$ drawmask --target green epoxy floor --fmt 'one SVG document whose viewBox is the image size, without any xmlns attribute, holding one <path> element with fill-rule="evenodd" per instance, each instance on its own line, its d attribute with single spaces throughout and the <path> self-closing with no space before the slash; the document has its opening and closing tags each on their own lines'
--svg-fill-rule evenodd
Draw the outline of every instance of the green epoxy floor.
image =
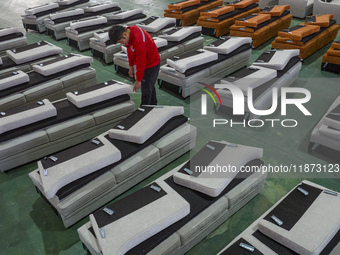
<svg viewBox="0 0 340 255">
<path fill-rule="evenodd" d="M 213 129 L 211 121 L 215 118 L 231 118 L 227 116 L 214 113 L 212 101 L 208 101 L 208 116 L 200 115 L 201 104 L 199 92 L 190 98 L 183 99 L 179 96 L 164 90 L 157 89 L 159 104 L 170 105 L 181 105 L 185 107 L 185 114 L 191 118 L 191 124 L 198 127 L 197 145 L 191 153 L 195 153 L 209 140 L 225 140 L 231 142 L 260 147 L 264 149 L 263 159 L 266 164 L 277 165 L 303 164 L 318 163 L 325 165 L 339 161 L 340 155 L 328 150 L 324 153 L 315 152 L 309 155 L 307 148 L 311 131 L 340 92 L 340 80 L 338 75 L 322 71 L 320 68 L 322 56 L 330 46 L 329 44 L 304 61 L 299 77 L 291 87 L 304 87 L 311 92 L 312 98 L 305 106 L 313 115 L 305 118 L 297 108 L 288 107 L 288 114 L 285 118 L 292 118 L 298 120 L 299 124 L 296 128 L 269 127 L 268 125 L 262 128 L 251 128 L 220 126 Z M 34 162 L 13 170 L 6 174 L 0 173 L 0 254 L 61 254 L 65 255 L 86 254 L 83 249 L 76 230 L 88 221 L 88 217 L 68 229 L 64 228 L 62 223 L 41 197 L 36 192 L 28 174 L 37 168 Z M 340 185 L 339 174 L 331 173 L 321 176 L 306 174 L 289 175 L 285 174 L 270 174 L 261 193 L 192 249 L 188 254 L 215 254 L 231 241 L 241 232 L 292 188 L 303 179 L 308 179 L 332 189 L 340 191 Z M 22 27 L 20 16 L 26 8 L 48 2 L 48 0 L 9 0 L 0 2 L 0 27 L 17 26 Z M 125 9 L 144 8 L 146 16 L 157 15 L 163 16 L 163 11 L 172 0 L 165 1 L 147 0 L 120 1 L 120 6 Z M 112 65 L 107 65 L 95 60 L 92 66 L 96 69 L 98 82 L 114 79 L 131 83 L 132 81 L 116 75 Z M 190 153 L 187 153 L 138 185 L 124 194 L 124 196 L 147 184 L 190 158 Z M 28 32 L 27 36 L 29 43 L 45 40 L 63 48 L 65 53 L 76 52 L 67 45 L 66 40 L 56 41 L 45 35 L 32 32 Z M 251 52 L 250 64 L 265 50 L 270 49 L 271 40 Z M 137 106 L 140 102 L 140 93 L 130 95 Z M 269 117 L 283 119 L 279 109 Z M 205 36 L 206 44 L 213 42 L 213 38 Z M 300 24 L 301 20 L 293 19 L 292 25 Z M 90 55 L 90 51 L 84 51 L 83 55 Z"/>
</svg>

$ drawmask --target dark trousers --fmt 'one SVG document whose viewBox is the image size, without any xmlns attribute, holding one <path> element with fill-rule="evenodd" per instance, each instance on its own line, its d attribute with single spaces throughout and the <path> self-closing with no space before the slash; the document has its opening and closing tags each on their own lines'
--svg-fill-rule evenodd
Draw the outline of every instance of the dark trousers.
<svg viewBox="0 0 340 255">
<path fill-rule="evenodd" d="M 141 90 L 142 94 L 141 101 L 141 105 L 157 105 L 156 90 L 155 85 L 158 75 L 160 67 L 160 64 L 150 68 L 145 69 L 143 78 L 141 84 Z"/>
</svg>

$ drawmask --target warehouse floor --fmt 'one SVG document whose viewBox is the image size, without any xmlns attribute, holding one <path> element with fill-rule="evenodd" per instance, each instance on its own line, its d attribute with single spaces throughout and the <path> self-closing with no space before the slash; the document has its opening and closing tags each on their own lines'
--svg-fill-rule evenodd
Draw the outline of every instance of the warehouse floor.
<svg viewBox="0 0 340 255">
<path fill-rule="evenodd" d="M 279 122 L 272 128 L 268 122 L 262 128 L 251 128 L 238 125 L 231 127 L 227 125 L 212 126 L 213 119 L 231 118 L 214 113 L 212 100 L 208 99 L 208 113 L 205 117 L 200 114 L 201 109 L 200 92 L 190 98 L 182 99 L 178 94 L 157 88 L 157 93 L 159 104 L 164 105 L 179 105 L 184 106 L 186 116 L 190 117 L 190 123 L 198 128 L 197 145 L 191 153 L 195 153 L 209 140 L 222 140 L 252 146 L 264 148 L 263 159 L 264 163 L 274 166 L 290 166 L 291 164 L 304 167 L 304 164 L 319 164 L 326 166 L 339 162 L 339 154 L 329 150 L 307 153 L 310 134 L 313 128 L 340 93 L 340 82 L 339 75 L 326 72 L 320 70 L 322 56 L 330 46 L 329 44 L 304 61 L 298 78 L 291 87 L 304 87 L 311 92 L 312 98 L 305 106 L 313 116 L 305 116 L 295 107 L 289 105 L 287 116 L 281 116 L 280 109 L 267 118 L 276 119 L 294 119 L 298 121 L 297 127 L 291 128 L 282 127 Z M 36 192 L 33 184 L 27 174 L 36 169 L 37 163 L 33 162 L 8 172 L 0 174 L 0 250 L 0 254 L 61 254 L 65 255 L 86 254 L 83 249 L 76 230 L 88 221 L 87 217 L 68 229 L 64 228 L 63 224 L 46 203 Z M 231 241 L 252 222 L 268 209 L 285 194 L 303 179 L 311 180 L 330 189 L 340 191 L 339 173 L 330 173 L 318 174 L 310 173 L 273 173 L 269 174 L 265 187 L 259 195 L 228 220 L 193 248 L 188 254 L 215 254 Z M 0 27 L 18 26 L 22 27 L 20 15 L 24 14 L 24 9 L 48 2 L 48 0 L 8 0 L 0 2 Z M 163 11 L 172 0 L 165 1 L 153 0 L 129 0 L 119 2 L 122 9 L 143 8 L 147 16 L 163 16 Z M 98 82 L 115 79 L 132 84 L 133 80 L 127 80 L 123 77 L 116 74 L 112 65 L 106 65 L 96 59 L 92 65 L 96 69 Z M 46 35 L 30 31 L 26 35 L 30 43 L 45 40 L 63 48 L 65 53 L 77 52 L 68 45 L 66 40 L 56 41 Z M 152 181 L 181 163 L 190 158 L 190 153 L 187 153 L 132 189 L 123 195 L 124 196 Z M 271 40 L 252 51 L 250 64 L 266 49 L 270 49 Z M 137 106 L 140 104 L 140 92 L 130 95 Z M 205 36 L 206 44 L 211 43 L 215 38 Z M 299 24 L 303 20 L 293 19 L 292 25 Z M 80 53 L 90 56 L 90 50 Z"/>
</svg>

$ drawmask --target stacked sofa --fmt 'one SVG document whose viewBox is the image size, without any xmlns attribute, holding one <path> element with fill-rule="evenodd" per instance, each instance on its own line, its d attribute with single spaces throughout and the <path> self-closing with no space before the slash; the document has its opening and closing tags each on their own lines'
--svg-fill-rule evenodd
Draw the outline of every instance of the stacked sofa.
<svg viewBox="0 0 340 255">
<path fill-rule="evenodd" d="M 22 21 L 23 25 L 26 30 L 34 30 L 42 33 L 46 31 L 44 21 L 45 18 L 48 18 L 49 14 L 57 12 L 74 8 L 85 7 L 91 4 L 89 0 L 58 0 L 54 2 L 44 4 L 26 9 L 24 15 L 22 15 Z"/>
<path fill-rule="evenodd" d="M 180 56 L 185 53 L 191 52 L 203 48 L 204 38 L 201 37 L 201 27 L 195 26 L 189 27 L 175 27 L 168 29 L 164 30 L 162 34 L 157 37 L 154 37 L 153 39 L 158 49 L 160 56 L 161 61 L 161 65 L 165 64 L 167 59 L 174 56 Z M 128 75 L 129 64 L 126 50 L 124 46 L 122 46 L 122 51 L 115 54 L 113 59 L 116 71 L 122 74 Z"/>
<path fill-rule="evenodd" d="M 324 54 L 322 58 L 322 62 L 321 69 L 326 71 L 333 72 L 339 74 L 340 74 L 340 40 L 333 42 L 330 49 L 329 48 L 325 54 Z"/>
<path fill-rule="evenodd" d="M 133 111 L 135 107 L 128 94 L 132 92 L 132 86 L 114 81 L 109 81 L 104 83 L 81 89 L 68 93 L 66 98 L 53 102 L 47 99 L 31 102 L 19 107 L 13 108 L 9 110 L 1 111 L 0 124 L 0 131 L 1 135 L 0 144 L 0 167 L 1 171 L 7 171 L 21 165 L 43 157 L 79 143 L 99 134 L 110 127 L 114 125 Z"/>
<path fill-rule="evenodd" d="M 270 255 L 278 254 L 283 255 L 299 254 L 304 255 L 324 254 L 335 255 L 340 253 L 340 210 L 340 197 L 338 192 L 330 190 L 320 185 L 307 181 L 302 181 L 285 196 L 281 199 L 237 237 L 224 249 L 218 255 L 225 255 L 263 254 Z"/>
<path fill-rule="evenodd" d="M 93 58 L 74 54 L 70 54 L 62 56 L 58 55 L 54 57 L 50 57 L 43 60 L 37 61 L 31 66 L 33 70 L 27 72 L 19 71 L 8 72 L 0 75 L 0 85 L 1 89 L 0 98 L 0 104 L 1 110 L 6 110 L 32 101 L 41 100 L 46 98 L 52 101 L 65 97 L 65 93 L 71 91 L 97 84 L 96 75 L 96 71 L 90 66 L 93 61 Z M 20 51 L 13 55 L 14 55 L 21 55 Z M 21 59 L 26 59 L 23 55 Z M 27 56 L 30 57 L 29 53 Z"/>
<path fill-rule="evenodd" d="M 118 3 L 114 2 L 105 2 L 101 3 L 94 4 L 81 8 L 77 8 L 60 12 L 57 12 L 49 14 L 49 17 L 44 19 L 44 24 L 48 35 L 49 35 L 58 40 L 66 38 L 65 28 L 70 26 L 70 22 L 76 20 L 87 18 L 121 10 Z"/>
<path fill-rule="evenodd" d="M 101 31 L 103 32 L 98 32 L 94 33 L 94 37 L 90 38 L 90 45 L 93 56 L 99 58 L 103 60 L 108 64 L 113 62 L 113 57 L 114 53 L 117 53 L 122 50 L 120 44 L 113 44 L 110 40 L 107 32 Z M 175 25 L 176 20 L 172 18 L 164 18 L 152 16 L 148 18 L 137 23 L 132 23 L 148 32 L 152 37 L 162 34 L 164 30 Z M 126 25 L 133 25 L 130 23 Z"/>
<path fill-rule="evenodd" d="M 278 34 L 279 31 L 289 28 L 292 19 L 292 15 L 290 15 L 288 10 L 291 7 L 288 5 L 284 6 L 265 7 L 259 14 L 253 14 L 244 18 L 236 20 L 235 24 L 230 27 L 230 36 L 248 37 L 252 37 L 252 44 L 254 48 L 259 46 Z"/>
<path fill-rule="evenodd" d="M 281 49 L 300 49 L 300 57 L 304 59 L 311 55 L 318 50 L 336 38 L 340 26 L 336 24 L 336 21 L 332 19 L 334 15 L 332 14 L 326 14 L 328 15 L 307 16 L 305 22 L 298 25 L 284 30 L 279 32 L 277 37 L 272 43 L 272 48 Z"/>
<path fill-rule="evenodd" d="M 228 88 L 223 88 L 223 84 L 236 85 L 242 92 L 244 96 L 244 110 L 245 114 L 243 117 L 250 120 L 258 118 L 260 115 L 250 111 L 247 102 L 249 96 L 253 102 L 253 107 L 257 110 L 266 110 L 270 111 L 272 105 L 273 89 L 275 89 L 278 96 L 280 95 L 278 90 L 283 87 L 288 87 L 294 82 L 298 75 L 302 65 L 298 50 L 289 50 L 277 51 L 273 50 L 271 51 L 264 51 L 259 57 L 251 66 L 243 68 L 233 73 L 229 76 L 221 80 L 221 85 L 215 84 L 215 89 L 216 87 L 221 100 L 217 102 L 216 110 L 223 112 L 234 107 L 234 101 L 236 99 Z"/>
<path fill-rule="evenodd" d="M 311 134 L 309 146 L 309 153 L 316 149 L 319 145 L 335 150 L 337 155 L 340 150 L 339 141 L 340 126 L 339 125 L 340 117 L 339 119 L 340 113 L 340 95 L 332 104 L 325 114 L 317 124 L 314 128 Z"/>
<path fill-rule="evenodd" d="M 44 60 L 44 59 L 54 57 L 59 54 L 63 54 L 63 49 L 45 41 L 39 41 L 39 42 L 24 46 L 13 48 L 9 50 L 6 50 L 6 55 L 0 57 L 0 74 L 8 73 L 19 70 L 26 72 L 32 70 L 32 66 L 37 63 L 36 62 Z"/>
<path fill-rule="evenodd" d="M 38 169 L 30 173 L 29 175 L 41 196 L 44 197 L 61 218 L 66 228 L 73 224 L 113 199 L 192 148 L 195 144 L 196 134 L 196 128 L 187 123 L 188 118 L 182 115 L 184 111 L 183 107 L 167 106 L 141 106 L 129 116 L 107 131 L 91 140 L 52 155 L 38 162 Z"/>
<path fill-rule="evenodd" d="M 82 51 L 90 49 L 90 38 L 92 38 L 96 32 L 104 32 L 109 30 L 112 25 L 124 24 L 131 21 L 142 19 L 146 17 L 142 9 L 136 9 L 132 10 L 122 10 L 114 12 L 107 13 L 100 16 L 91 17 L 78 20 L 70 22 L 70 26 L 65 28 L 65 33 L 69 44 L 74 47 Z"/>
<path fill-rule="evenodd" d="M 205 86 L 214 84 L 226 75 L 231 73 L 243 67 L 248 65 L 251 52 L 251 38 L 231 37 L 221 37 L 221 38 L 199 50 L 181 55 L 182 56 L 174 56 L 168 59 L 166 65 L 161 66 L 158 78 L 158 84 L 162 87 L 173 89 L 185 98 L 205 87 Z"/>
<path fill-rule="evenodd" d="M 260 12 L 260 9 L 257 4 L 258 0 L 244 0 L 238 1 L 229 2 L 224 6 L 219 7 L 201 12 L 198 20 L 196 25 L 202 26 L 202 33 L 206 35 L 218 37 L 229 33 L 231 25 L 234 25 L 236 20 L 246 17 L 254 13 Z"/>
<path fill-rule="evenodd" d="M 79 237 L 90 254 L 183 254 L 204 238 L 249 201 L 262 189 L 267 174 L 261 173 L 261 165 L 262 149 L 258 148 L 235 144 L 223 141 L 209 141 L 200 151 L 187 162 L 179 166 L 145 187 L 90 215 L 90 221 L 78 229 Z M 208 173 L 203 170 L 198 172 L 196 167 L 221 166 L 227 166 L 229 163 L 237 169 L 233 172 Z M 260 171 L 249 174 L 239 172 L 240 168 L 252 166 Z"/>
<path fill-rule="evenodd" d="M 13 48 L 22 46 L 27 45 L 27 39 L 25 35 L 21 32 L 19 28 L 11 27 L 9 28 L 4 28 L 0 29 L 0 55 L 4 54 L 6 50 Z"/>
<path fill-rule="evenodd" d="M 222 0 L 188 0 L 186 1 L 182 1 L 174 3 L 168 5 L 168 8 L 164 10 L 164 17 L 176 18 L 176 26 L 187 26 L 195 24 L 200 16 L 200 12 L 212 9 L 217 7 L 222 6 L 223 2 Z"/>
<path fill-rule="evenodd" d="M 147 32 L 153 37 L 162 34 L 164 30 L 176 26 L 176 20 L 175 18 L 171 18 L 154 16 L 153 16 L 148 17 L 148 18 L 137 23 L 135 22 L 128 23 L 127 25 L 135 25 L 141 28 Z"/>
</svg>

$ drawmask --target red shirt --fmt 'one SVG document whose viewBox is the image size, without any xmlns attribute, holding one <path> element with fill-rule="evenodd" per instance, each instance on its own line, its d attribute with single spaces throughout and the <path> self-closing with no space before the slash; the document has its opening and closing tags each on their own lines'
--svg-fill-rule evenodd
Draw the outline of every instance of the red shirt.
<svg viewBox="0 0 340 255">
<path fill-rule="evenodd" d="M 160 63 L 160 56 L 156 45 L 154 41 L 150 35 L 144 30 L 136 26 L 131 26 L 126 28 L 130 30 L 130 34 L 129 43 L 124 45 L 127 47 L 127 51 L 129 62 L 129 66 L 136 65 L 136 81 L 142 81 L 145 69 L 153 67 Z"/>
</svg>

